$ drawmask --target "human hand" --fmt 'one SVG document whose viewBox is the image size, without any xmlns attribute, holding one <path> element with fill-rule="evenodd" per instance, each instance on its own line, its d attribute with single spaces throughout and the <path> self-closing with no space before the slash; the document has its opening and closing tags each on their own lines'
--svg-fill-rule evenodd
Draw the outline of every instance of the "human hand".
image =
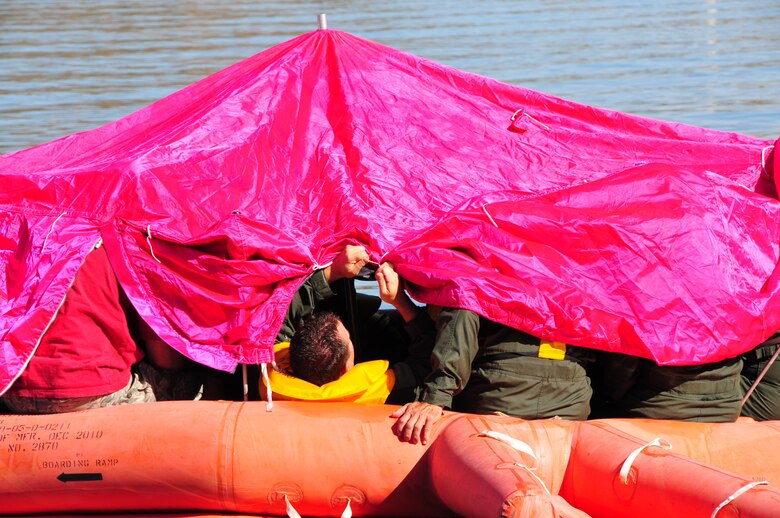
<svg viewBox="0 0 780 518">
<path fill-rule="evenodd" d="M 377 270 L 375 277 L 379 286 L 380 298 L 385 302 L 392 305 L 401 315 L 406 322 L 409 322 L 415 318 L 417 314 L 417 308 L 404 290 L 402 280 L 395 270 L 391 263 L 382 263 Z"/>
<path fill-rule="evenodd" d="M 443 408 L 439 406 L 423 402 L 409 403 L 392 413 L 390 417 L 397 419 L 392 428 L 394 434 L 398 437 L 400 441 L 415 444 L 419 442 L 425 446 L 428 442 L 430 437 L 432 425 L 443 415 Z"/>
<path fill-rule="evenodd" d="M 354 278 L 370 259 L 367 252 L 363 246 L 347 245 L 345 247 L 334 260 L 332 264 L 327 268 L 325 272 L 328 283 L 342 278 Z"/>
<path fill-rule="evenodd" d="M 391 263 L 382 263 L 377 270 L 375 277 L 378 283 L 379 287 L 380 298 L 385 302 L 394 306 L 400 291 L 402 294 L 401 282 L 400 278 Z"/>
</svg>

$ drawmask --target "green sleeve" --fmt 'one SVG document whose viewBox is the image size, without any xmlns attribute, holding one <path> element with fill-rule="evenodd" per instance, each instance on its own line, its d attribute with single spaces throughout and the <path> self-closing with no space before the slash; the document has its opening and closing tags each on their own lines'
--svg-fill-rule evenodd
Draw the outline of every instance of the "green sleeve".
<svg viewBox="0 0 780 518">
<path fill-rule="evenodd" d="M 334 296 L 334 293 L 325 278 L 323 270 L 318 270 L 308 277 L 298 290 L 292 300 L 289 307 L 281 328 L 277 336 L 276 343 L 280 342 L 289 341 L 293 336 L 296 329 L 304 319 L 310 316 L 316 309 L 318 304 L 325 300 Z"/>
<path fill-rule="evenodd" d="M 480 324 L 480 320 L 478 315 L 470 311 L 450 308 L 444 308 L 440 313 L 437 323 L 437 335 L 432 353 L 432 371 L 426 380 L 423 394 L 421 400 L 428 403 L 448 408 L 452 406 L 453 397 L 460 393 L 469 381 L 472 363 L 479 349 L 478 336 Z"/>
</svg>

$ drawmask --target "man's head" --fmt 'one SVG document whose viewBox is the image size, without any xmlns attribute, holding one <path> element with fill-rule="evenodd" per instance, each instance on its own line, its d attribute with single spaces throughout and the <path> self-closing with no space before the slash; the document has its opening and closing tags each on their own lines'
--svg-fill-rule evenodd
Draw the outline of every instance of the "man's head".
<svg viewBox="0 0 780 518">
<path fill-rule="evenodd" d="M 335 314 L 327 312 L 316 313 L 306 320 L 296 332 L 290 343 L 290 366 L 294 375 L 299 378 L 319 386 L 337 379 L 354 366 L 354 348 L 348 332 L 339 318 Z"/>
</svg>

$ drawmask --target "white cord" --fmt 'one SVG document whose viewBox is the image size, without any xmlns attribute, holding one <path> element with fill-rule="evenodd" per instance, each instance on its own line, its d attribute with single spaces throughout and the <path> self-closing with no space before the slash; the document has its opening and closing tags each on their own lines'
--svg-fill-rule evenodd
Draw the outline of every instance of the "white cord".
<svg viewBox="0 0 780 518">
<path fill-rule="evenodd" d="M 515 463 L 515 465 L 526 470 L 541 486 L 545 491 L 549 495 L 553 495 L 552 494 L 544 482 L 540 477 L 535 474 L 533 469 L 529 467 L 519 463 Z"/>
<path fill-rule="evenodd" d="M 313 271 L 315 271 L 320 270 L 332 265 L 333 263 L 333 261 L 321 265 L 317 263 L 316 262 L 313 266 Z"/>
<path fill-rule="evenodd" d="M 147 235 L 146 239 L 148 244 L 151 255 L 156 262 L 161 263 L 161 261 L 155 256 L 152 245 L 151 241 L 152 237 L 151 226 L 149 223 L 147 226 Z"/>
<path fill-rule="evenodd" d="M 273 403 L 271 385 L 267 369 L 267 363 L 261 363 L 261 371 L 262 375 L 266 388 L 266 411 L 270 413 L 273 409 Z"/>
<path fill-rule="evenodd" d="M 513 122 L 517 119 L 518 116 L 525 116 L 532 120 L 536 124 L 548 131 L 550 131 L 550 127 L 540 121 L 524 111 L 524 108 L 520 108 L 513 113 L 510 120 Z"/>
<path fill-rule="evenodd" d="M 550 127 L 533 117 L 527 113 L 522 114 L 529 118 L 533 121 L 538 125 L 545 129 L 545 130 L 550 131 Z"/>
<path fill-rule="evenodd" d="M 492 217 L 487 210 L 486 205 L 488 204 L 484 204 L 482 207 L 483 212 L 485 213 L 493 225 L 497 228 L 498 228 L 498 226 L 494 219 Z"/>
<path fill-rule="evenodd" d="M 56 224 L 61 218 L 67 214 L 64 210 L 53 222 L 50 229 L 49 230 L 44 239 L 41 249 L 41 253 L 44 251 L 47 243 L 48 239 L 53 232 Z"/>
<path fill-rule="evenodd" d="M 764 148 L 763 147 L 762 154 L 762 166 L 763 172 L 766 172 L 766 160 L 767 152 L 775 147 L 774 145 L 771 145 Z"/>
</svg>

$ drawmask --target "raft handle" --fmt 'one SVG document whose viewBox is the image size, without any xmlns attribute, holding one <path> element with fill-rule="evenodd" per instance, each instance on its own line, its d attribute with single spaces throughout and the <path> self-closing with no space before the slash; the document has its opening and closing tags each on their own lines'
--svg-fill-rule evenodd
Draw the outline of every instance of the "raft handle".
<svg viewBox="0 0 780 518">
<path fill-rule="evenodd" d="M 712 513 L 711 518 L 715 518 L 718 513 L 722 509 L 731 502 L 741 495 L 753 488 L 759 485 L 769 485 L 768 481 L 754 481 L 740 488 L 736 491 L 730 496 L 721 503 Z"/>
<path fill-rule="evenodd" d="M 490 430 L 486 430 L 478 434 L 479 437 L 487 437 L 498 440 L 508 445 L 514 449 L 531 457 L 534 459 L 535 463 L 538 463 L 538 459 L 533 450 L 528 444 L 518 439 L 516 439 L 508 435 L 498 432 Z M 530 469 L 534 469 L 538 466 L 535 466 Z"/>
<path fill-rule="evenodd" d="M 498 440 L 508 445 L 514 449 L 533 458 L 536 465 L 533 468 L 515 461 L 512 465 L 523 469 L 527 471 L 529 475 L 535 479 L 548 495 L 552 494 L 543 480 L 533 472 L 538 466 L 538 458 L 531 447 L 526 443 L 503 433 L 490 430 L 486 430 L 478 434 L 479 437 L 487 437 Z"/>
<path fill-rule="evenodd" d="M 288 518 L 301 518 L 300 514 L 296 511 L 294 507 L 290 501 L 287 495 L 285 493 L 284 498 L 286 507 L 286 511 Z"/>
<path fill-rule="evenodd" d="M 667 450 L 672 449 L 672 445 L 665 439 L 661 438 L 657 438 L 636 449 L 627 457 L 622 466 L 619 473 L 620 479 L 624 485 L 628 485 L 628 476 L 633 463 L 642 451 L 651 446 L 657 446 Z"/>
</svg>

